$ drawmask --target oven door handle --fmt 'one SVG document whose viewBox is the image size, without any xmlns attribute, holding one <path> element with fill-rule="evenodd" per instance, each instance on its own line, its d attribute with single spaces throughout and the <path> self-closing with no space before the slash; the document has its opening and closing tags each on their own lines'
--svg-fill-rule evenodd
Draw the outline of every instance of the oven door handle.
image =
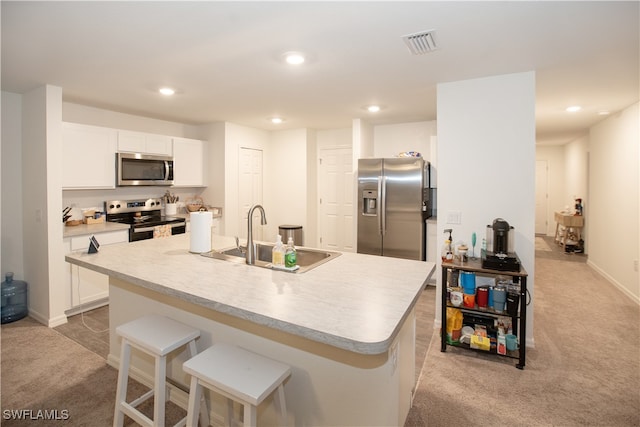
<svg viewBox="0 0 640 427">
<path fill-rule="evenodd" d="M 135 233 L 140 233 L 145 232 L 154 231 L 155 226 L 151 227 L 146 227 L 134 228 L 133 231 Z M 186 222 L 176 222 L 178 223 L 173 223 L 169 224 L 171 229 L 172 228 L 182 227 L 186 226 Z"/>
</svg>

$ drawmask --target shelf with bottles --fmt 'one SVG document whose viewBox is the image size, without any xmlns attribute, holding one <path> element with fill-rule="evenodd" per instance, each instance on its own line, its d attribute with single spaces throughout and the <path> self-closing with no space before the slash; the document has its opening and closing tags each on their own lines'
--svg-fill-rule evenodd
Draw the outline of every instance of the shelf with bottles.
<svg viewBox="0 0 640 427">
<path fill-rule="evenodd" d="M 442 262 L 442 281 L 441 296 L 442 318 L 441 351 L 446 351 L 447 345 L 476 351 L 519 359 L 516 367 L 524 369 L 526 357 L 526 310 L 527 302 L 526 271 L 521 268 L 518 272 L 487 269 L 482 267 L 481 259 L 470 258 L 464 262 L 457 260 Z M 476 277 L 482 277 L 488 284 L 476 286 Z M 476 342 L 465 342 L 465 335 Z M 462 334 L 462 330 L 466 325 L 468 334 Z M 458 341 L 462 336 L 463 342 Z M 509 345 L 507 350 L 507 340 Z"/>
<path fill-rule="evenodd" d="M 446 346 L 459 347 L 466 350 L 473 350 L 482 353 L 506 357 L 514 359 L 520 359 L 520 352 L 518 346 L 518 336 L 514 333 L 518 325 L 518 320 L 508 316 L 482 312 L 456 307 L 447 307 L 446 312 L 447 321 L 445 331 Z"/>
</svg>

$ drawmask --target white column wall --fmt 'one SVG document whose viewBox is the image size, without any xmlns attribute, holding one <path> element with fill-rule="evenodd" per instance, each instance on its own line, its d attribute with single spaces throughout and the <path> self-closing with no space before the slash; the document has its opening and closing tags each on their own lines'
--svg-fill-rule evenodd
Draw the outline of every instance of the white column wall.
<svg viewBox="0 0 640 427">
<path fill-rule="evenodd" d="M 278 226 L 286 224 L 303 226 L 303 234 L 307 234 L 310 228 L 307 219 L 307 188 L 309 176 L 307 169 L 307 144 L 308 132 L 306 128 L 271 132 L 269 147 L 269 163 L 265 162 L 265 169 L 269 176 L 269 186 L 265 185 L 265 201 L 267 205 L 265 207 L 268 223 L 264 238 L 274 242 L 278 233 Z M 304 235 L 305 245 L 308 239 Z"/>
<path fill-rule="evenodd" d="M 0 254 L 1 266 L 1 280 L 4 281 L 7 272 L 14 272 L 16 279 L 24 279 L 23 254 L 23 239 L 22 235 L 23 221 L 22 201 L 23 197 L 22 170 L 22 95 L 2 91 L 1 121 L 2 125 L 1 168 L 1 250 Z"/>
<path fill-rule="evenodd" d="M 462 240 L 470 244 L 472 232 L 477 232 L 478 242 L 484 237 L 487 225 L 500 216 L 515 227 L 515 249 L 529 275 L 528 286 L 532 299 L 527 311 L 527 345 L 533 345 L 534 266 L 535 209 L 535 72 L 525 72 L 442 84 L 438 85 L 438 132 L 438 235 L 442 244 L 445 228 L 452 228 L 454 241 Z M 461 212 L 461 224 L 447 224 L 448 213 Z M 441 305 L 437 302 L 436 323 L 440 324 Z M 438 273 L 438 290 L 443 286 Z"/>
</svg>

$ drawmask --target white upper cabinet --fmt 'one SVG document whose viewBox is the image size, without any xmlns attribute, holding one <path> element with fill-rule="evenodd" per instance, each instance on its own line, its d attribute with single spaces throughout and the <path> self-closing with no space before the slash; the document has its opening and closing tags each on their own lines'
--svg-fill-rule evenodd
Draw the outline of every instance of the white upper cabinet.
<svg viewBox="0 0 640 427">
<path fill-rule="evenodd" d="M 62 126 L 62 145 L 63 149 L 62 170 L 62 189 L 115 188 L 115 158 L 118 136 L 118 132 L 114 129 L 64 122 Z"/>
<path fill-rule="evenodd" d="M 203 141 L 183 138 L 173 138 L 174 175 L 174 186 L 192 187 L 201 186 L 205 186 L 204 167 L 204 145 Z"/>
<path fill-rule="evenodd" d="M 172 139 L 168 136 L 151 134 L 129 131 L 122 131 L 118 131 L 118 151 L 123 152 L 129 152 L 145 154 L 162 155 L 172 156 Z"/>
</svg>

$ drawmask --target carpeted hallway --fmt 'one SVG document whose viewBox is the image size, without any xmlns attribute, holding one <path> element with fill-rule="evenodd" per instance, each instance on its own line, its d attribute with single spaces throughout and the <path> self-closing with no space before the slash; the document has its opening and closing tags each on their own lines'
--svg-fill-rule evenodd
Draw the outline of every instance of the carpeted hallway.
<svg viewBox="0 0 640 427">
<path fill-rule="evenodd" d="M 405 426 L 451 426 L 455 425 L 498 426 L 640 426 L 640 307 L 587 266 L 583 255 L 564 253 L 546 237 L 536 252 L 534 349 L 528 349 L 526 368 L 522 371 L 515 368 L 513 360 L 496 358 L 449 348 L 445 354 L 440 352 L 437 331 L 432 330 L 436 294 L 432 286 L 426 289 L 418 305 L 417 372 L 420 376 L 413 406 Z M 2 426 L 111 426 L 117 371 L 107 365 L 108 335 L 101 331 L 108 322 L 107 310 L 101 309 L 81 317 L 76 315 L 68 325 L 49 329 L 28 318 L 2 326 L 1 344 Z M 53 420 L 33 419 L 21 420 L 9 419 L 7 411 L 22 411 L 23 416 L 37 417 L 44 409 L 58 418 Z M 168 411 L 168 425 L 184 413 L 173 404 Z M 143 387 L 132 381 L 132 386 L 139 391 Z"/>
</svg>

